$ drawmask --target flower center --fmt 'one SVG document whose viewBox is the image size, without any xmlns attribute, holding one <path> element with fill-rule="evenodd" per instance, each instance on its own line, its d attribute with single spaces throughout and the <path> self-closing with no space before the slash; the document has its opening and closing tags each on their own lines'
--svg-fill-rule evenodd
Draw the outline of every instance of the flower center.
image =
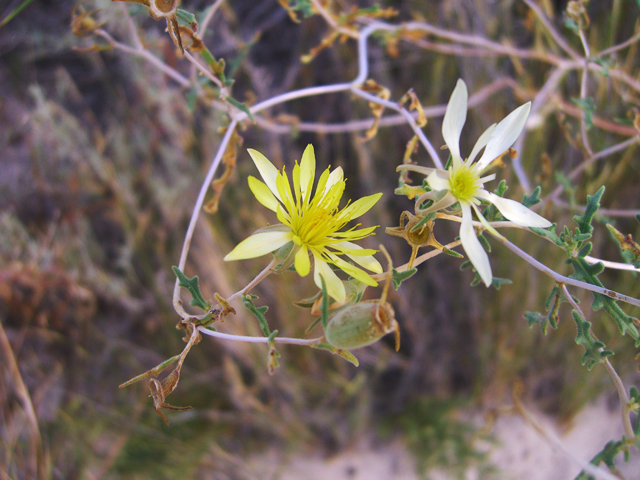
<svg viewBox="0 0 640 480">
<path fill-rule="evenodd" d="M 451 168 L 449 181 L 451 194 L 459 201 L 470 203 L 476 195 L 481 185 L 478 174 L 474 168 L 470 168 L 464 164 L 456 168 Z"/>
</svg>

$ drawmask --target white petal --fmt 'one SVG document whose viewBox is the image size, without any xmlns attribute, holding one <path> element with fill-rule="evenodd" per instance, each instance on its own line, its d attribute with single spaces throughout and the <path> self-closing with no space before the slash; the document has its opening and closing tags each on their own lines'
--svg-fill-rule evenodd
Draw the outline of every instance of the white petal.
<svg viewBox="0 0 640 480">
<path fill-rule="evenodd" d="M 546 228 L 550 227 L 552 223 L 529 209 L 520 203 L 515 201 L 503 198 L 490 192 L 482 191 L 480 197 L 486 199 L 497 207 L 504 217 L 520 226 L 531 227 Z"/>
<path fill-rule="evenodd" d="M 331 172 L 327 180 L 324 190 L 326 192 L 330 190 L 332 186 L 339 182 L 343 180 L 344 176 L 343 170 L 341 167 L 337 167 L 336 169 Z"/>
<path fill-rule="evenodd" d="M 459 141 L 462 129 L 466 121 L 467 109 L 467 103 L 468 95 L 466 85 L 462 79 L 459 79 L 449 101 L 443 120 L 442 132 L 444 140 L 450 151 L 454 161 L 460 160 L 460 156 Z"/>
<path fill-rule="evenodd" d="M 528 102 L 512 112 L 499 123 L 495 129 L 491 138 L 488 143 L 484 152 L 478 163 L 479 168 L 483 169 L 496 158 L 513 145 L 523 129 L 529 114 L 532 102 Z"/>
<path fill-rule="evenodd" d="M 333 272 L 331 268 L 319 255 L 312 251 L 314 258 L 314 281 L 319 288 L 322 289 L 322 283 L 320 279 L 320 274 L 324 279 L 328 295 L 336 300 L 340 304 L 344 303 L 346 299 L 346 292 L 343 284 L 337 275 Z"/>
<path fill-rule="evenodd" d="M 496 124 L 493 124 L 485 130 L 485 131 L 478 139 L 472 150 L 472 151 L 467 160 L 467 163 L 471 164 L 475 159 L 480 150 L 486 146 L 490 139 L 496 127 Z"/>
<path fill-rule="evenodd" d="M 261 153 L 253 149 L 247 149 L 265 183 L 274 195 L 281 201 L 282 201 L 278 192 L 276 181 L 278 175 L 278 171 L 274 165 Z"/>
<path fill-rule="evenodd" d="M 461 204 L 462 212 L 462 221 L 460 231 L 460 237 L 462 245 L 468 258 L 471 262 L 483 281 L 488 288 L 491 284 L 492 278 L 492 272 L 487 253 L 482 246 L 477 238 L 473 225 L 472 215 L 470 206 L 465 204 Z"/>
<path fill-rule="evenodd" d="M 290 231 L 275 231 L 256 233 L 246 239 L 239 244 L 228 254 L 224 258 L 225 261 L 239 260 L 253 258 L 261 256 L 271 252 L 277 249 L 292 240 L 294 234 Z"/>
<path fill-rule="evenodd" d="M 440 170 L 435 170 L 429 174 L 426 179 L 429 186 L 432 190 L 436 191 L 449 190 L 450 186 L 449 179 L 450 175 L 448 171 Z"/>
</svg>

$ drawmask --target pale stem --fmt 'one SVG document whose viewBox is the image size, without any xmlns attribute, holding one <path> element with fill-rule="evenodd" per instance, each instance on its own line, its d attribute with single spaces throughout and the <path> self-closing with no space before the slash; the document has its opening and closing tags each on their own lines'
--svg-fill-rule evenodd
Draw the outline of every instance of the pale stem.
<svg viewBox="0 0 640 480">
<path fill-rule="evenodd" d="M 259 337 L 235 335 L 210 330 L 201 326 L 197 330 L 203 334 L 222 339 L 250 343 L 269 343 L 268 337 Z M 311 339 L 305 339 L 285 337 L 279 337 L 277 336 L 272 340 L 276 343 L 310 346 L 318 344 L 322 342 L 324 338 L 320 337 Z"/>
<path fill-rule="evenodd" d="M 530 114 L 525 125 L 525 132 L 528 124 L 531 124 L 540 110 L 546 105 L 548 105 L 548 99 L 566 74 L 566 70 L 562 68 L 556 68 L 536 95 L 532 102 Z M 528 192 L 531 191 L 531 186 L 527 175 L 522 164 L 522 153 L 525 137 L 525 135 L 520 135 L 513 147 L 519 154 L 516 158 L 512 160 L 512 166 L 523 189 Z"/>
<path fill-rule="evenodd" d="M 628 442 L 633 443 L 635 436 L 631 423 L 629 405 L 629 399 L 623 383 L 616 371 L 611 364 L 608 358 L 605 358 L 603 363 L 617 390 L 620 402 L 622 422 L 626 437 Z M 586 320 L 586 316 L 577 303 L 573 298 L 564 283 L 558 283 L 565 297 L 575 310 Z"/>
<path fill-rule="evenodd" d="M 436 167 L 440 169 L 444 169 L 444 166 L 439 158 L 438 153 L 417 124 L 410 112 L 396 103 L 384 100 L 354 87 L 350 90 L 355 94 L 370 101 L 370 102 L 385 106 L 398 112 L 404 117 L 427 151 Z"/>
<path fill-rule="evenodd" d="M 101 29 L 96 30 L 96 34 L 104 38 L 116 48 L 130 54 L 142 57 L 169 76 L 171 78 L 184 87 L 188 87 L 190 84 L 189 80 L 181 74 L 144 49 L 133 48 L 117 41 L 108 33 Z"/>
<path fill-rule="evenodd" d="M 193 65 L 197 69 L 205 76 L 214 83 L 221 89 L 221 95 L 228 96 L 228 94 L 222 92 L 226 91 L 226 87 L 223 86 L 221 81 L 210 72 L 209 69 L 204 66 L 198 61 L 185 49 L 184 55 Z"/>
<path fill-rule="evenodd" d="M 225 0 L 216 0 L 216 2 L 211 6 L 202 22 L 199 26 L 199 34 L 202 39 L 206 32 L 206 30 L 215 13 L 221 5 Z"/>
<path fill-rule="evenodd" d="M 241 290 L 235 293 L 225 300 L 230 302 L 237 297 L 241 295 L 245 295 L 252 289 L 268 276 L 272 271 L 273 267 L 277 266 L 277 259 L 273 258 L 269 264 L 248 284 Z"/>
<path fill-rule="evenodd" d="M 557 273 L 528 254 L 509 241 L 505 238 L 500 238 L 494 237 L 510 250 L 536 268 L 549 276 L 558 283 L 564 283 L 607 296 L 616 300 L 622 301 L 629 304 L 640 307 L 640 300 L 628 296 L 603 287 L 601 287 L 567 277 Z"/>
<path fill-rule="evenodd" d="M 575 59 L 580 57 L 580 55 L 568 45 L 564 39 L 551 24 L 544 13 L 539 6 L 534 3 L 533 0 L 522 0 L 534 11 L 541 22 L 558 45 L 570 56 Z"/>
<path fill-rule="evenodd" d="M 615 52 L 619 50 L 627 47 L 637 42 L 640 38 L 640 32 L 626 41 L 618 45 L 613 46 L 598 53 L 598 56 L 604 56 Z"/>
<path fill-rule="evenodd" d="M 590 53 L 589 46 L 583 31 L 579 29 L 579 35 L 585 52 L 584 67 L 582 73 L 580 93 L 580 97 L 583 102 L 587 99 L 587 94 L 588 68 Z M 591 157 L 593 152 L 589 143 L 587 135 L 587 130 L 586 121 L 587 113 L 584 109 L 581 116 L 581 129 L 582 141 L 586 151 Z M 583 104 L 582 109 L 586 108 Z"/>
<path fill-rule="evenodd" d="M 601 263 L 607 268 L 627 271 L 640 272 L 640 269 L 636 268 L 632 265 L 623 263 L 604 260 L 596 258 L 589 256 L 585 256 L 584 258 L 588 263 L 592 264 Z"/>
<path fill-rule="evenodd" d="M 207 192 L 214 175 L 222 159 L 224 153 L 237 124 L 237 120 L 232 120 L 229 125 L 207 174 L 203 182 L 193 210 L 188 228 L 185 237 L 178 267 L 183 272 L 197 220 L 200 212 Z M 190 317 L 183 308 L 180 296 L 180 291 L 179 280 L 176 278 L 173 295 L 173 306 L 177 313 L 183 318 Z"/>
<path fill-rule="evenodd" d="M 435 249 L 416 258 L 413 264 L 413 268 L 414 268 L 428 260 L 443 253 L 443 252 L 437 249 Z M 372 278 L 377 281 L 384 281 L 387 276 L 386 272 L 381 274 L 371 275 L 371 279 Z M 461 244 L 460 239 L 443 246 L 448 249 L 451 250 Z M 401 272 L 408 270 L 409 262 L 408 262 L 395 269 L 396 271 Z"/>
<path fill-rule="evenodd" d="M 573 180 L 584 170 L 596 161 L 623 150 L 636 143 L 640 140 L 640 136 L 635 136 L 616 145 L 607 148 L 599 152 L 594 154 L 583 161 L 567 175 L 568 178 Z M 559 185 L 545 200 L 555 201 L 564 190 L 564 185 Z"/>
<path fill-rule="evenodd" d="M 355 39 L 360 38 L 358 33 L 340 26 L 338 24 L 328 11 L 323 7 L 319 0 L 311 0 L 311 2 L 314 6 L 318 12 L 333 29 L 343 34 Z"/>
<path fill-rule="evenodd" d="M 121 2 L 120 8 L 127 19 L 127 21 L 133 42 L 135 46 L 138 50 L 143 50 L 144 47 L 138 34 L 136 26 L 132 19 L 126 4 Z"/>
<path fill-rule="evenodd" d="M 630 400 L 628 396 L 623 383 L 616 371 L 612 366 L 608 358 L 605 358 L 604 365 L 615 386 L 618 393 L 621 407 L 622 422 L 624 427 L 626 442 L 630 444 L 635 443 L 635 435 L 629 414 L 630 414 Z"/>
<path fill-rule="evenodd" d="M 628 210 L 624 209 L 607 209 L 599 208 L 598 211 L 599 214 L 605 215 L 613 217 L 635 217 L 636 215 L 640 215 L 640 209 L 632 209 Z M 563 201 L 551 199 L 555 205 L 575 211 L 584 213 L 586 206 L 582 205 L 571 205 L 568 203 Z"/>
</svg>

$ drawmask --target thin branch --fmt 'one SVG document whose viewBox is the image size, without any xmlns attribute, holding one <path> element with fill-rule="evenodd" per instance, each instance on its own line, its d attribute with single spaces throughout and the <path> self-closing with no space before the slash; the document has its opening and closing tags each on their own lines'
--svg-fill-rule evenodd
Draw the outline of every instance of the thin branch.
<svg viewBox="0 0 640 480">
<path fill-rule="evenodd" d="M 96 34 L 104 38 L 115 48 L 130 54 L 142 57 L 156 67 L 162 71 L 182 86 L 187 88 L 190 84 L 189 80 L 177 71 L 170 67 L 146 50 L 141 50 L 134 48 L 128 46 L 115 40 L 111 35 L 102 29 L 96 30 Z"/>
<path fill-rule="evenodd" d="M 225 0 L 216 0 L 216 2 L 211 6 L 201 24 L 199 27 L 199 34 L 202 39 L 206 32 L 206 30 L 213 17 L 215 13 Z"/>
<path fill-rule="evenodd" d="M 229 340 L 250 343 L 269 343 L 268 337 L 259 337 L 235 335 L 210 330 L 201 326 L 197 330 L 201 333 L 210 336 L 227 340 Z M 311 339 L 305 339 L 285 337 L 279 337 L 277 336 L 272 340 L 276 343 L 290 344 L 306 346 L 311 346 L 322 342 L 324 338 L 320 337 Z"/>
<path fill-rule="evenodd" d="M 609 289 L 573 279 L 562 275 L 549 268 L 531 256 L 503 237 L 501 238 L 497 237 L 490 232 L 493 236 L 510 250 L 536 268 L 549 276 L 558 283 L 565 283 L 571 285 L 590 291 L 601 294 L 632 305 L 640 307 L 640 300 L 628 296 Z"/>
<path fill-rule="evenodd" d="M 272 271 L 273 267 L 275 267 L 278 261 L 274 257 L 269 264 L 246 286 L 241 290 L 235 293 L 226 299 L 228 303 L 240 295 L 245 295 L 252 289 L 268 276 Z"/>
<path fill-rule="evenodd" d="M 584 258 L 587 262 L 591 264 L 602 263 L 604 267 L 614 269 L 626 271 L 640 272 L 640 268 L 635 268 L 633 265 L 624 263 L 610 261 L 604 260 L 589 256 L 585 256 Z"/>
<path fill-rule="evenodd" d="M 522 0 L 534 11 L 541 22 L 543 24 L 554 40 L 569 56 L 575 59 L 580 58 L 580 55 L 572 48 L 568 45 L 564 39 L 560 34 L 551 24 L 551 23 L 539 6 L 534 3 L 533 0 Z"/>
<path fill-rule="evenodd" d="M 200 189 L 200 191 L 193 210 L 188 228 L 185 237 L 178 267 L 182 271 L 184 271 L 186 260 L 197 221 L 207 192 L 217 169 L 222 159 L 224 153 L 234 131 L 237 125 L 237 120 L 232 120 L 228 127 L 210 167 Z M 173 295 L 173 306 L 177 313 L 183 318 L 188 318 L 190 315 L 184 310 L 180 296 L 180 291 L 179 280 L 176 279 Z"/>
</svg>

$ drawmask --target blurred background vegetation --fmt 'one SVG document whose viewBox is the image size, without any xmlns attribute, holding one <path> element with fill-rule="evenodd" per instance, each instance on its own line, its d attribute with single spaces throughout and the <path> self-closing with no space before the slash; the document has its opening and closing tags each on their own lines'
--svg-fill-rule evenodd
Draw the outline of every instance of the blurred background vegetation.
<svg viewBox="0 0 640 480">
<path fill-rule="evenodd" d="M 509 403 L 513 382 L 523 382 L 525 401 L 563 423 L 598 395 L 617 398 L 604 369 L 583 367 L 569 310 L 562 309 L 560 326 L 546 335 L 523 320 L 525 310 L 541 310 L 553 282 L 497 245 L 490 256 L 495 275 L 514 281 L 499 290 L 469 287 L 471 272 L 458 270 L 461 261 L 440 256 L 429 261 L 391 297 L 402 331 L 402 348 L 395 354 L 391 337 L 358 352 L 359 369 L 329 353 L 295 346 L 281 346 L 281 368 L 267 376 L 265 347 L 205 338 L 189 355 L 170 404 L 194 406 L 193 411 L 169 414 L 168 428 L 154 412 L 144 384 L 118 390 L 119 384 L 180 352 L 183 346 L 171 302 L 175 266 L 197 193 L 228 120 L 224 112 L 211 108 L 208 93 L 180 86 L 143 59 L 114 50 L 81 51 L 93 42 L 73 36 L 69 27 L 74 0 L 35 0 L 0 28 L 0 306 L 2 365 L 0 447 L 3 478 L 263 479 L 244 460 L 257 453 L 277 450 L 280 461 L 312 452 L 328 457 L 358 444 L 377 445 L 400 439 L 415 453 L 421 473 L 436 465 L 462 476 L 467 465 L 478 465 L 489 476 L 492 468 L 473 442 L 483 435 L 463 413 L 497 411 Z M 256 171 L 244 149 L 256 148 L 279 166 L 292 164 L 309 142 L 314 144 L 320 168 L 343 166 L 350 199 L 382 191 L 383 199 L 363 220 L 364 225 L 382 225 L 367 246 L 385 245 L 398 265 L 407 261 L 411 249 L 401 239 L 384 234 L 384 226 L 395 226 L 402 211 L 412 209 L 411 201 L 392 193 L 398 182 L 395 171 L 413 134 L 407 125 L 381 128 L 376 137 L 364 144 L 361 132 L 319 134 L 297 131 L 296 122 L 341 123 L 372 116 L 366 102 L 345 93 L 302 99 L 272 108 L 265 116 L 293 129 L 283 134 L 250 124 L 240 132 L 245 142 L 216 214 L 202 213 L 185 273 L 199 276 L 205 296 L 229 295 L 243 286 L 266 265 L 267 259 L 225 264 L 221 258 L 252 231 L 276 219 L 251 196 L 245 178 Z M 234 97 L 250 104 L 296 88 L 350 81 L 358 74 L 355 41 L 336 42 L 307 64 L 300 61 L 330 30 L 318 14 L 295 24 L 276 0 L 232 0 L 222 3 L 203 39 L 214 55 L 234 68 Z M 482 130 L 537 94 L 551 70 L 544 62 L 498 56 L 450 55 L 413 43 L 376 36 L 370 40 L 370 77 L 391 90 L 392 101 L 413 88 L 424 106 L 445 105 L 458 77 L 464 78 L 471 93 L 506 78 L 485 101 L 470 111 L 460 150 L 468 152 Z M 398 12 L 392 23 L 414 19 L 536 51 L 558 52 L 526 4 L 515 0 L 399 0 L 379 3 Z M 528 131 L 520 155 L 528 176 L 548 194 L 585 156 L 574 140 L 580 120 L 570 113 L 571 98 L 579 95 L 580 74 L 576 70 L 563 78 L 536 128 Z M 569 225 L 588 195 L 606 184 L 603 206 L 609 209 L 639 209 L 637 143 L 585 170 L 559 202 L 543 204 L 542 214 L 560 225 Z M 601 75 L 595 74 L 589 84 L 597 117 L 620 129 L 593 126 L 589 137 L 595 152 L 629 139 L 634 108 L 640 110 L 640 95 Z M 254 290 L 281 335 L 302 337 L 311 317 L 290 303 L 314 293 L 313 285 L 291 274 L 270 278 Z M 625 41 L 637 32 L 640 9 L 634 0 L 590 1 L 588 39 L 594 52 Z M 162 22 L 153 22 L 142 7 L 129 8 L 149 51 L 189 78 L 190 65 L 178 57 Z M 617 353 L 611 361 L 625 379 L 635 371 L 633 343 L 599 312 L 590 316 L 599 338 Z M 639 237 L 638 223 L 630 215 L 597 219 L 593 257 L 622 261 L 602 222 Z M 527 232 L 509 232 L 509 238 L 547 265 L 566 275 L 563 253 Z M 128 22 L 121 5 L 98 0 L 86 4 L 114 37 L 129 44 Z M 607 287 L 638 297 L 640 289 L 636 274 L 607 271 L 601 277 Z M 564 1 L 539 2 L 567 41 L 579 52 L 579 38 L 563 24 Z M 224 322 L 229 332 L 260 336 L 255 320 L 241 308 Z M 638 79 L 638 44 L 616 53 L 617 66 Z M 497 172 L 510 186 L 508 197 L 520 200 L 524 192 L 510 168 Z M 442 142 L 438 116 L 423 129 L 437 148 Z M 439 221 L 436 233 L 441 244 L 454 240 L 456 228 Z M 212 1 L 184 0 L 182 7 L 200 16 Z M 0 22 L 24 2 L 9 0 L 0 5 Z M 427 166 L 429 158 L 421 148 L 412 160 Z M 351 2 L 339 1 L 332 8 L 348 10 Z M 588 306 L 591 295 L 574 292 Z"/>
</svg>

